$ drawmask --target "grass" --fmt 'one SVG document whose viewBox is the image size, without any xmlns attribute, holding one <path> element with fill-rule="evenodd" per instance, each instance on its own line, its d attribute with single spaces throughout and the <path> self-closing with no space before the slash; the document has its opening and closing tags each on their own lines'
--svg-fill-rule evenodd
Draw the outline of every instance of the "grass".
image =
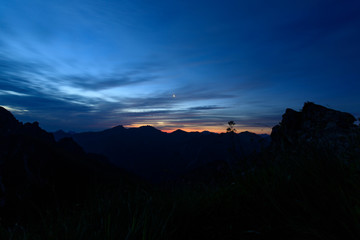
<svg viewBox="0 0 360 240">
<path fill-rule="evenodd" d="M 81 199 L 42 206 L 36 203 L 24 203 L 29 212 L 14 211 L 11 219 L 4 215 L 0 222 L 0 239 L 155 239 L 267 239 L 274 237 L 281 239 L 360 239 L 360 182 L 359 159 L 354 159 L 346 162 L 326 152 L 315 151 L 307 146 L 296 154 L 287 152 L 272 158 L 270 153 L 258 158 L 259 165 L 254 168 L 240 169 L 210 185 L 201 182 L 163 187 L 159 186 L 146 187 L 141 185 L 125 191 L 123 186 L 91 186 Z"/>
</svg>

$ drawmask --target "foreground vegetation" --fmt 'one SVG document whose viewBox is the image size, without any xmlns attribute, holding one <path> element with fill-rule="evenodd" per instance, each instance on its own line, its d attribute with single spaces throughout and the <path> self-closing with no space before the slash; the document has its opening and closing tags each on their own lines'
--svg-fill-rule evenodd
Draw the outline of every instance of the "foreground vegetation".
<svg viewBox="0 0 360 240">
<path fill-rule="evenodd" d="M 56 191 L 52 192 L 55 200 L 48 203 L 27 200 L 21 203 L 22 208 L 9 208 L 3 211 L 0 223 L 0 239 L 178 239 L 267 239 L 274 237 L 281 239 L 360 239 L 360 184 L 359 159 L 355 157 L 347 157 L 346 161 L 326 153 L 307 148 L 295 153 L 285 153 L 275 156 L 268 152 L 261 156 L 257 156 L 256 165 L 235 167 L 223 176 L 216 179 L 181 183 L 172 183 L 165 186 L 138 184 L 131 187 L 121 184 L 88 186 L 83 189 L 81 196 L 61 198 L 66 200 L 57 201 Z"/>
</svg>

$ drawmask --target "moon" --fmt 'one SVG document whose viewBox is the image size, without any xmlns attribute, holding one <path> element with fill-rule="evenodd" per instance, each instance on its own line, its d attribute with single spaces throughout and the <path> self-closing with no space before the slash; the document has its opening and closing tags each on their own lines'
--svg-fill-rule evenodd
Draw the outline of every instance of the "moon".
<svg viewBox="0 0 360 240">
<path fill-rule="evenodd" d="M 174 94 L 171 95 L 173 96 L 171 97 L 176 98 L 176 95 Z"/>
</svg>

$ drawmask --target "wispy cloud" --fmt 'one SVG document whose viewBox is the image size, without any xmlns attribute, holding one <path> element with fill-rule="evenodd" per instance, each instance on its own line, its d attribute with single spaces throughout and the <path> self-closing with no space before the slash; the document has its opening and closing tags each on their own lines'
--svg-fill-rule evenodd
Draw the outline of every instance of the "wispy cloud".
<svg viewBox="0 0 360 240">
<path fill-rule="evenodd" d="M 148 82 L 154 79 L 156 77 L 143 77 L 135 76 L 128 74 L 115 74 L 112 76 L 95 77 L 93 76 L 75 76 L 65 77 L 63 78 L 70 82 L 68 84 L 81 89 L 96 91 L 114 88 Z"/>
<path fill-rule="evenodd" d="M 220 106 L 212 105 L 210 106 L 204 106 L 192 107 L 188 110 L 202 111 L 209 110 L 226 109 L 228 107 Z"/>
<path fill-rule="evenodd" d="M 285 107 L 300 108 L 304 101 L 314 101 L 321 104 L 335 106 L 344 111 L 357 111 L 358 101 L 360 52 L 359 15 L 360 5 L 355 1 L 325 3 L 321 1 L 271 1 L 233 1 L 227 4 L 199 1 L 161 1 L 154 3 L 139 1 L 48 1 L 10 1 L 0 7 L 1 24 L 0 47 L 0 104 L 16 110 L 23 120 L 38 121 L 49 129 L 64 128 L 78 130 L 102 129 L 119 124 L 155 124 L 164 128 L 199 126 L 216 127 L 232 120 L 245 127 L 269 127 L 278 122 Z"/>
<path fill-rule="evenodd" d="M 7 106 L 11 109 L 21 109 L 25 111 L 15 111 L 23 121 L 38 121 L 47 128 L 53 130 L 60 128 L 79 130 L 102 129 L 121 124 L 129 126 L 150 124 L 165 130 L 169 130 L 184 127 L 216 129 L 220 127 L 228 121 L 233 119 L 235 113 L 231 111 L 232 106 L 217 103 L 222 100 L 236 102 L 239 96 L 235 93 L 236 89 L 230 92 L 226 85 L 216 87 L 212 86 L 198 86 L 194 84 L 185 84 L 170 91 L 160 91 L 133 97 L 110 97 L 101 93 L 102 90 L 116 89 L 123 87 L 135 87 L 156 82 L 159 69 L 149 64 L 148 70 L 143 66 L 142 70 L 131 68 L 116 74 L 99 77 L 94 77 L 83 75 L 64 76 L 53 71 L 46 65 L 35 63 L 30 64 L 25 61 L 13 60 L 0 55 L 0 95 L 2 104 Z M 236 118 L 240 126 L 249 127 L 265 127 L 275 121 L 271 118 L 259 118 L 255 116 L 247 119 Z M 171 96 L 176 92 L 176 97 Z"/>
</svg>

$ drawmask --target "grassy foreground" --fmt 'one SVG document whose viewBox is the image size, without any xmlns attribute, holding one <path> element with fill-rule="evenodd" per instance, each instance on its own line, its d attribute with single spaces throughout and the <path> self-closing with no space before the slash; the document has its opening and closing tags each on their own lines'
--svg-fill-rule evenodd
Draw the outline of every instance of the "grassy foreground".
<svg viewBox="0 0 360 240">
<path fill-rule="evenodd" d="M 308 149 L 300 154 L 283 154 L 279 156 L 258 156 L 258 163 L 256 167 L 235 169 L 225 177 L 214 182 L 196 182 L 185 184 L 170 184 L 170 186 L 149 186 L 139 185 L 128 189 L 116 184 L 112 186 L 106 185 L 86 186 L 81 196 L 63 201 L 54 201 L 48 204 L 27 200 L 22 203 L 22 207 L 4 210 L 3 216 L 0 220 L 0 239 L 163 239 L 268 239 L 273 236 L 279 239 L 360 239 L 360 182 L 359 159 L 351 158 L 346 161 L 334 157 L 329 154 L 316 152 Z"/>
</svg>

